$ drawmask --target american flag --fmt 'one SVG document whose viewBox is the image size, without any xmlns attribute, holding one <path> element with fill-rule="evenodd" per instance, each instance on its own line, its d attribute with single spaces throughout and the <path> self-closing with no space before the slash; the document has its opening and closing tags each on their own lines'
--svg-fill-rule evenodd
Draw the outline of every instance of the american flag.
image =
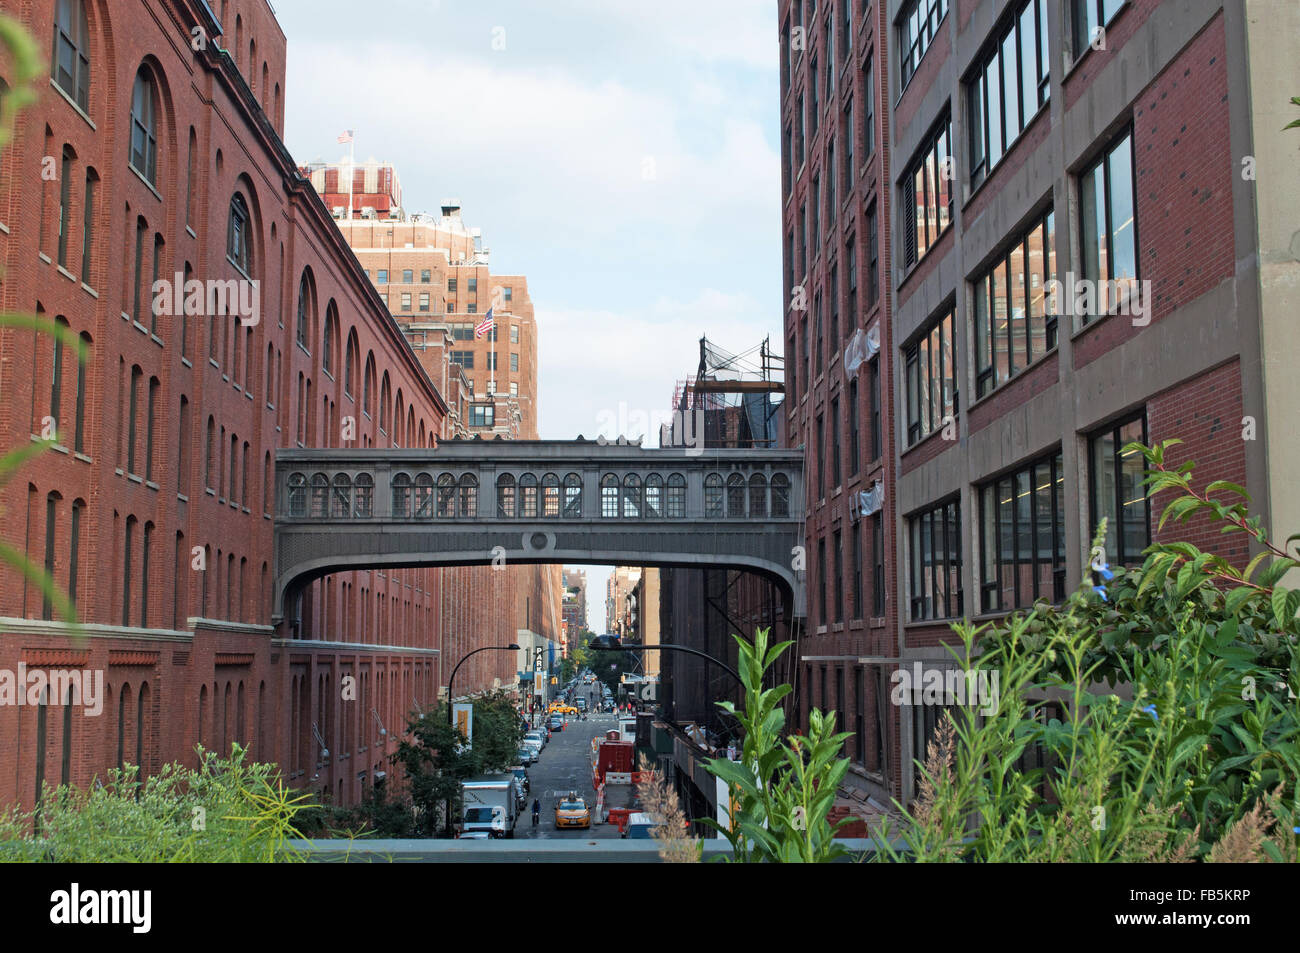
<svg viewBox="0 0 1300 953">
<path fill-rule="evenodd" d="M 487 334 L 494 327 L 493 315 L 493 311 L 490 307 L 484 318 L 475 328 L 475 339 L 480 338 Z"/>
<path fill-rule="evenodd" d="M 341 133 L 337 138 L 337 143 L 344 144 L 351 143 L 353 140 L 353 130 L 348 129 Z"/>
</svg>

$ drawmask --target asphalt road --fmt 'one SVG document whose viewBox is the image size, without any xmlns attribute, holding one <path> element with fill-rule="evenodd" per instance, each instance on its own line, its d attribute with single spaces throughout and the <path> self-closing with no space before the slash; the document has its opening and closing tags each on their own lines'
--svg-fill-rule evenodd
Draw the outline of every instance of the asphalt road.
<svg viewBox="0 0 1300 953">
<path fill-rule="evenodd" d="M 591 783 L 591 739 L 617 726 L 617 714 L 589 714 L 585 722 L 570 715 L 563 730 L 552 733 L 549 744 L 542 751 L 539 760 L 528 769 L 531 786 L 528 803 L 516 828 L 516 837 L 549 839 L 584 838 L 619 838 L 618 829 L 612 825 L 594 823 L 590 830 L 578 829 L 556 830 L 554 822 L 554 811 L 558 800 L 571 791 L 576 791 L 594 813 L 595 795 Z M 588 697 L 588 711 L 594 710 L 600 698 L 600 684 L 580 685 L 576 689 Z M 531 805 L 534 798 L 541 801 L 540 822 L 535 829 L 531 823 Z"/>
</svg>

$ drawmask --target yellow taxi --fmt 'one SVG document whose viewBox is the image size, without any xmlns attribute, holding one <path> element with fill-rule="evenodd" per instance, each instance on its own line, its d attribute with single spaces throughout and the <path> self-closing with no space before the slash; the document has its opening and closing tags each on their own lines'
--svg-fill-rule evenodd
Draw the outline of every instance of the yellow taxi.
<svg viewBox="0 0 1300 953">
<path fill-rule="evenodd" d="M 575 792 L 571 792 L 557 802 L 555 810 L 555 825 L 556 829 L 567 828 L 590 828 L 591 824 L 590 812 L 583 799 Z"/>
<path fill-rule="evenodd" d="M 554 703 L 548 708 L 548 713 L 556 713 L 566 715 L 579 715 L 578 709 L 569 705 L 558 703 Z"/>
</svg>

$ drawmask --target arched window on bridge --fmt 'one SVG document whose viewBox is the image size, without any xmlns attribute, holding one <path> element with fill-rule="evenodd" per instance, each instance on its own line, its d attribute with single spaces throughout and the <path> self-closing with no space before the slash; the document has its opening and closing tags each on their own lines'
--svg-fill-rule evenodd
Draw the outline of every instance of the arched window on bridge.
<svg viewBox="0 0 1300 953">
<path fill-rule="evenodd" d="M 790 480 L 785 474 L 777 473 L 771 478 L 771 514 L 773 518 L 788 518 L 790 514 Z"/>
<path fill-rule="evenodd" d="M 367 473 L 359 473 L 354 482 L 354 517 L 360 519 L 370 519 L 373 515 L 373 501 L 374 481 L 372 476 Z"/>
<path fill-rule="evenodd" d="M 601 480 L 601 514 L 603 518 L 617 518 L 619 514 L 619 482 L 617 476 L 611 473 L 603 476 Z"/>
<path fill-rule="evenodd" d="M 637 519 L 642 518 L 642 488 L 641 479 L 638 475 L 629 473 L 624 476 L 623 485 L 623 517 Z"/>
<path fill-rule="evenodd" d="M 705 477 L 705 515 L 709 518 L 721 518 L 723 514 L 723 490 L 721 474 L 711 473 Z"/>
<path fill-rule="evenodd" d="M 455 518 L 456 480 L 452 474 L 444 472 L 438 476 L 437 505 L 436 515 L 440 518 Z"/>
<path fill-rule="evenodd" d="M 670 475 L 667 481 L 666 516 L 670 518 L 684 518 L 686 511 L 686 482 L 683 474 L 675 473 Z"/>
<path fill-rule="evenodd" d="M 660 518 L 664 515 L 663 506 L 663 478 L 658 474 L 649 474 L 645 480 L 645 489 L 644 510 L 646 518 Z"/>
<path fill-rule="evenodd" d="M 751 518 L 760 519 L 767 517 L 767 482 L 763 474 L 755 472 L 749 477 L 749 514 Z"/>
<path fill-rule="evenodd" d="M 352 510 L 352 479 L 347 473 L 336 473 L 332 482 L 331 508 L 330 517 L 336 519 L 345 519 L 350 518 Z"/>
<path fill-rule="evenodd" d="M 411 515 L 411 477 L 406 472 L 399 472 L 393 476 L 391 481 L 392 501 L 392 517 L 398 519 L 409 519 Z"/>
<path fill-rule="evenodd" d="M 746 515 L 745 496 L 745 479 L 740 473 L 731 473 L 727 478 L 727 501 L 726 514 L 728 518 L 742 518 Z"/>
<path fill-rule="evenodd" d="M 306 517 L 307 511 L 306 475 L 300 472 L 291 473 L 288 479 L 288 493 L 289 515 L 293 517 Z"/>
<path fill-rule="evenodd" d="M 326 517 L 328 511 L 329 491 L 329 478 L 323 473 L 318 472 L 313 474 L 310 481 L 311 491 L 311 514 L 312 518 L 322 519 Z"/>
<path fill-rule="evenodd" d="M 558 518 L 560 511 L 560 485 L 558 476 L 553 473 L 547 473 L 543 476 L 541 485 L 542 491 L 542 515 L 547 518 Z"/>
<path fill-rule="evenodd" d="M 519 517 L 524 518 L 536 518 L 538 514 L 538 482 L 536 476 L 530 473 L 519 476 Z"/>
<path fill-rule="evenodd" d="M 564 480 L 564 493 L 563 516 L 567 519 L 576 519 L 582 517 L 582 480 L 578 473 L 569 473 Z"/>
<path fill-rule="evenodd" d="M 457 516 L 461 518 L 468 518 L 472 519 L 477 517 L 477 505 L 478 483 L 477 477 L 472 473 L 462 473 L 459 482 L 459 491 L 457 511 Z"/>
<path fill-rule="evenodd" d="M 509 519 L 515 517 L 515 502 L 516 482 L 514 476 L 508 473 L 502 473 L 497 478 L 496 484 L 497 490 L 497 518 Z"/>
<path fill-rule="evenodd" d="M 434 496 L 432 476 L 426 472 L 417 473 L 414 483 L 414 511 L 416 519 L 430 519 L 433 515 L 433 500 Z"/>
</svg>

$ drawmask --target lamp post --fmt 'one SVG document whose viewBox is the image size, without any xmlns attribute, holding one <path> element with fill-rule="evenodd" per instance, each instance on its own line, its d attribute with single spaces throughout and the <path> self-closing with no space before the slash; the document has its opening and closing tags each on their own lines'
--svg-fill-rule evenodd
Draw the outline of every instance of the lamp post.
<svg viewBox="0 0 1300 953">
<path fill-rule="evenodd" d="M 477 654 L 487 651 L 519 651 L 520 645 L 513 643 L 503 646 L 487 646 L 471 651 L 461 658 L 453 669 L 448 681 L 448 712 L 447 723 L 450 728 L 453 724 L 453 705 L 454 697 L 453 690 L 454 680 L 459 669 L 468 659 Z M 449 837 L 451 833 L 451 799 L 447 798 L 445 814 L 446 818 L 445 831 Z"/>
</svg>

